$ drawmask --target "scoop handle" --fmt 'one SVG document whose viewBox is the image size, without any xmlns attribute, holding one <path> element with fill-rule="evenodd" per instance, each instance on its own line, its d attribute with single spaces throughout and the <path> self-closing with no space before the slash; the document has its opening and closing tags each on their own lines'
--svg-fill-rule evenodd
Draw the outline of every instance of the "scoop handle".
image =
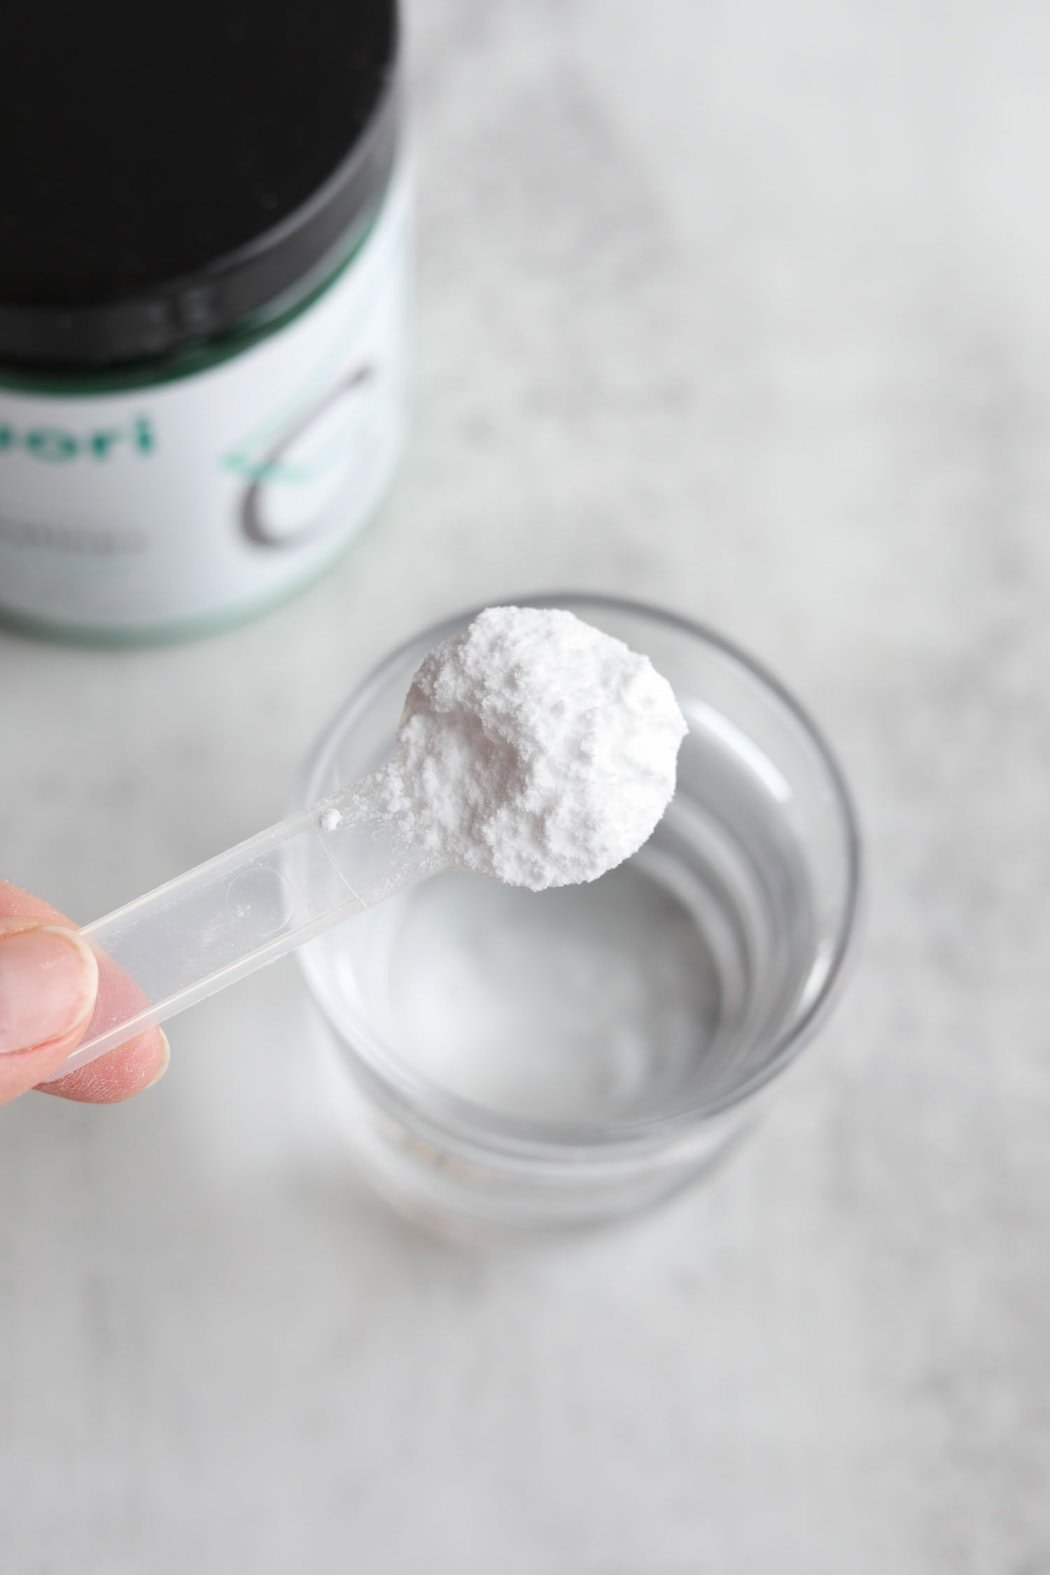
<svg viewBox="0 0 1050 1575">
<path fill-rule="evenodd" d="M 377 806 L 374 778 L 367 778 L 331 799 L 285 819 L 83 928 L 82 933 L 102 963 L 97 1008 L 81 1043 L 48 1082 L 61 1077 L 283 955 L 346 918 L 360 912 L 402 886 L 432 872 L 425 855 L 415 853 Z"/>
</svg>

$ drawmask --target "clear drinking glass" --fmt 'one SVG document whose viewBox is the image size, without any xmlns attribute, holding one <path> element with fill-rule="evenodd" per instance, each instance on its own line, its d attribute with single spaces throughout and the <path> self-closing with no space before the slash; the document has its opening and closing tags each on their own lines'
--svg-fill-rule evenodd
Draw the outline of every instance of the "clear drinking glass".
<svg viewBox="0 0 1050 1575">
<path fill-rule="evenodd" d="M 751 1125 L 766 1091 L 824 1019 L 854 939 L 860 877 L 859 839 L 849 794 L 833 755 L 803 711 L 775 680 L 719 636 L 654 608 L 602 597 L 570 594 L 530 599 L 528 605 L 564 607 L 647 655 L 672 684 L 690 728 L 680 754 L 676 796 L 651 841 L 626 865 L 590 886 L 534 895 L 469 875 L 443 874 L 320 937 L 299 953 L 307 981 L 336 1038 L 351 1139 L 365 1177 L 403 1212 L 440 1230 L 466 1236 L 532 1234 L 607 1222 L 657 1203 L 703 1175 Z M 388 759 L 410 677 L 429 649 L 475 617 L 470 611 L 422 634 L 390 655 L 352 694 L 326 730 L 306 768 L 296 804 L 313 803 Z"/>
</svg>

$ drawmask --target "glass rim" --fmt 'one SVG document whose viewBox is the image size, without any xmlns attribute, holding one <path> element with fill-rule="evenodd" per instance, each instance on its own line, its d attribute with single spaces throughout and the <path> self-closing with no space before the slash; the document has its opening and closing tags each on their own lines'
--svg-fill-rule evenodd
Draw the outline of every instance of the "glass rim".
<svg viewBox="0 0 1050 1575">
<path fill-rule="evenodd" d="M 416 648 L 428 649 L 453 634 L 490 605 L 593 608 L 633 615 L 672 628 L 727 658 L 775 696 L 814 746 L 832 787 L 844 837 L 846 856 L 843 908 L 826 976 L 797 1021 L 773 1039 L 767 1063 L 733 1088 L 670 1113 L 598 1122 L 557 1122 L 502 1113 L 441 1089 L 388 1055 L 372 1034 L 366 1020 L 352 1019 L 355 1035 L 348 1048 L 372 1077 L 407 1098 L 425 1123 L 455 1130 L 457 1140 L 469 1144 L 497 1138 L 507 1151 L 565 1157 L 579 1148 L 612 1150 L 641 1143 L 686 1136 L 706 1122 L 745 1104 L 792 1065 L 836 1000 L 857 933 L 863 884 L 862 843 L 854 800 L 842 770 L 820 727 L 790 691 L 763 665 L 726 638 L 700 622 L 638 600 L 592 592 L 562 591 L 538 593 L 479 604 L 424 628 L 399 644 L 369 669 L 332 716 L 314 744 L 298 776 L 293 803 L 303 809 L 321 795 L 317 782 L 357 717 L 364 713 L 388 676 Z M 327 993 L 307 945 L 296 953 L 310 993 L 341 1038 L 347 1036 L 327 1004 Z M 362 1054 L 362 1040 L 370 1053 Z"/>
</svg>

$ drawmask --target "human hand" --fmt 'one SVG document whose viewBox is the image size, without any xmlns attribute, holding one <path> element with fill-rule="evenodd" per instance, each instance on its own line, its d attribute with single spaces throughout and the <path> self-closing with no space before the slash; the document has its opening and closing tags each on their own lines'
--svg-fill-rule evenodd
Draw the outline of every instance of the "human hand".
<svg viewBox="0 0 1050 1575">
<path fill-rule="evenodd" d="M 86 1032 L 99 992 L 111 1000 L 136 993 L 134 985 L 104 960 L 101 966 L 65 915 L 18 888 L 0 881 L 0 1104 L 7 1103 L 55 1073 Z M 82 1102 L 109 1103 L 120 1101 L 155 1084 L 167 1068 L 169 1053 L 166 1037 L 154 1028 L 65 1077 L 46 1085 L 41 1091 Z"/>
</svg>

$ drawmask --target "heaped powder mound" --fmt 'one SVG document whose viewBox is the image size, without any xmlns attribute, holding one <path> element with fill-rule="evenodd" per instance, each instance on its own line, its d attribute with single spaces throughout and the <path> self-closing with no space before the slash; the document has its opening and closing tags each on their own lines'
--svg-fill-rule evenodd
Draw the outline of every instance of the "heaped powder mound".
<svg viewBox="0 0 1050 1575">
<path fill-rule="evenodd" d="M 496 606 L 481 613 L 464 632 L 437 646 L 418 669 L 405 703 L 394 761 L 381 773 L 380 790 L 385 810 L 401 817 L 406 835 L 450 864 L 535 890 L 591 881 L 631 856 L 649 838 L 674 792 L 677 753 L 687 727 L 670 685 L 644 657 L 566 611 Z"/>
</svg>

